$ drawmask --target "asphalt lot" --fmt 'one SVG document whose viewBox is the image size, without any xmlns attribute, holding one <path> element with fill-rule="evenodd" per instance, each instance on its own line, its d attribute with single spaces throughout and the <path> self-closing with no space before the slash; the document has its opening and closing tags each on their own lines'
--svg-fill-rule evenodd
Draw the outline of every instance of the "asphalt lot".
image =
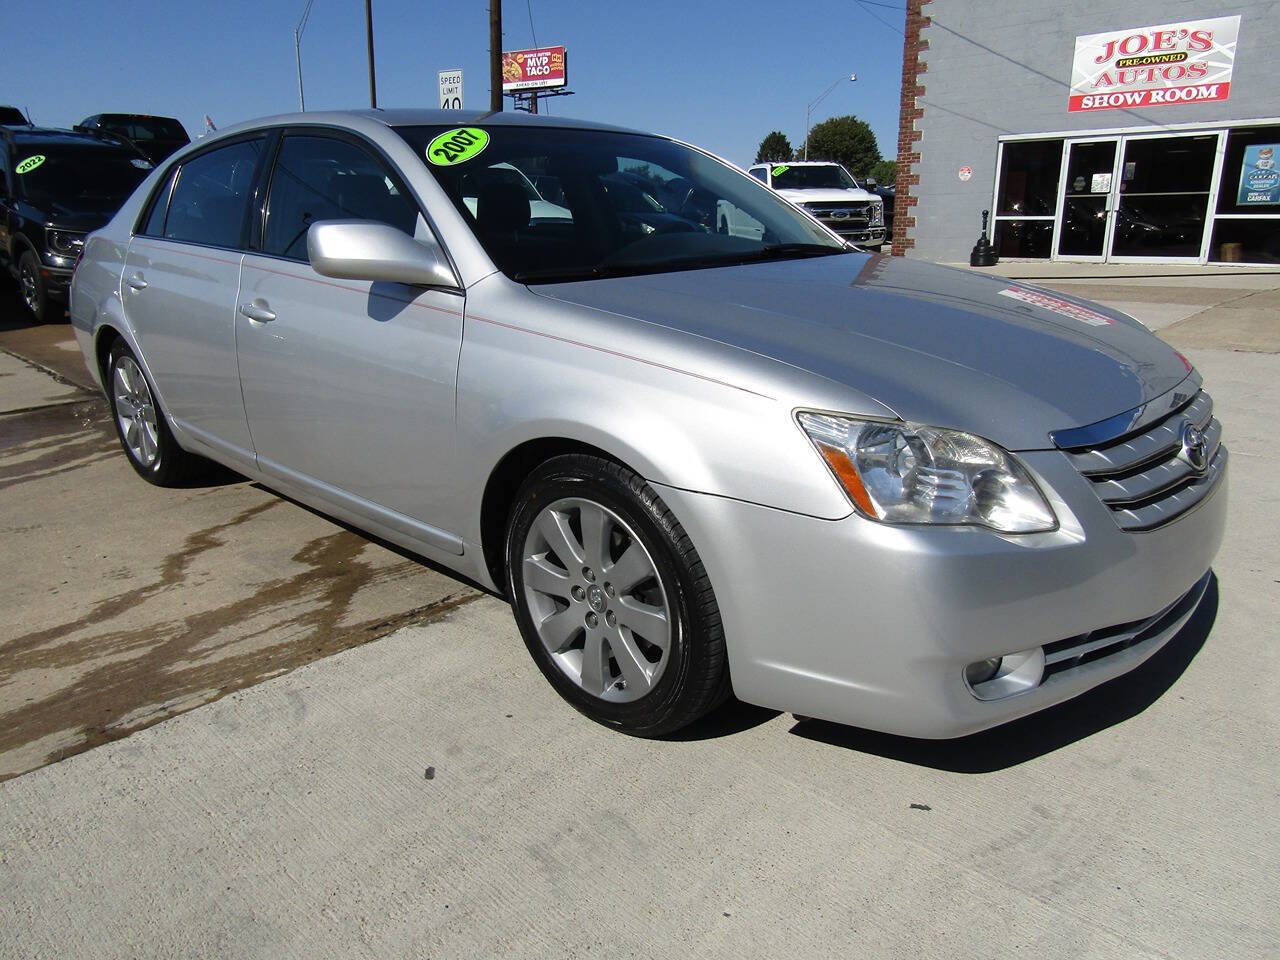
<svg viewBox="0 0 1280 960">
<path fill-rule="evenodd" d="M 137 480 L 119 453 L 99 400 L 75 387 L 86 375 L 65 327 L 0 326 L 0 523 L 5 543 L 0 598 L 10 615 L 0 631 L 0 779 L 0 824 L 0 956 L 667 956 L 825 956 L 1270 957 L 1280 952 L 1273 886 L 1280 867 L 1276 701 L 1280 573 L 1271 425 L 1280 394 L 1274 276 L 1239 287 L 1208 282 L 1056 281 L 1052 285 L 1122 304 L 1189 354 L 1214 394 L 1232 451 L 1231 520 L 1208 601 L 1178 638 L 1139 671 L 1051 712 L 973 738 L 943 743 L 902 740 L 732 705 L 677 740 L 655 743 L 610 734 L 566 708 L 529 662 L 504 604 L 234 475 L 192 490 L 158 491 Z"/>
</svg>

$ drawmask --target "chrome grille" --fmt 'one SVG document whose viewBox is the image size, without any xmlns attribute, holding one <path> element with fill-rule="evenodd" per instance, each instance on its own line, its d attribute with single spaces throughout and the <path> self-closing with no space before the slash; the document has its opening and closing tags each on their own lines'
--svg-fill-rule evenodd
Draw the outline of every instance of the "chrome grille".
<svg viewBox="0 0 1280 960">
<path fill-rule="evenodd" d="M 1100 499 L 1110 508 L 1121 528 L 1133 531 L 1151 530 L 1166 524 L 1198 504 L 1219 483 L 1227 463 L 1227 449 L 1221 444 L 1222 426 L 1214 416 L 1211 396 L 1201 390 L 1183 407 L 1141 431 L 1089 447 L 1068 448 L 1065 452 L 1075 466 L 1092 484 Z M 1183 448 L 1183 429 L 1188 422 L 1203 433 L 1207 466 L 1202 471 L 1193 466 Z"/>
</svg>

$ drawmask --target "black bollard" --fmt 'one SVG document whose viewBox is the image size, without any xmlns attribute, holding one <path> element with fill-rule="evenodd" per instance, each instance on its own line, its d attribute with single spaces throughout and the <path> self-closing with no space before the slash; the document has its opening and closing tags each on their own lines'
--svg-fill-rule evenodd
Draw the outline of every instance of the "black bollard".
<svg viewBox="0 0 1280 960">
<path fill-rule="evenodd" d="M 993 266 L 999 261 L 995 249 L 988 238 L 987 230 L 989 211 L 985 209 L 982 213 L 982 230 L 979 238 L 972 249 L 970 259 L 970 266 Z"/>
</svg>

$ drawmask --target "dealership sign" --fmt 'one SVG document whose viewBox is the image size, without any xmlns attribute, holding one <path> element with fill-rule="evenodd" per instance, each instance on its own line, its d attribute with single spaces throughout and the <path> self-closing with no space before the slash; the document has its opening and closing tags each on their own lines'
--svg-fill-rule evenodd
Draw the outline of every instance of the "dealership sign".
<svg viewBox="0 0 1280 960">
<path fill-rule="evenodd" d="M 1076 38 L 1068 112 L 1147 107 L 1205 101 L 1223 101 L 1229 97 L 1240 19 L 1239 15 L 1112 31 Z"/>
<path fill-rule="evenodd" d="M 527 90 L 564 87 L 567 83 L 566 62 L 566 51 L 564 46 L 502 52 L 502 88 L 505 93 Z"/>
<path fill-rule="evenodd" d="M 1277 166 L 1280 144 L 1258 144 L 1246 146 L 1237 199 L 1239 206 L 1280 205 L 1280 170 Z"/>
</svg>

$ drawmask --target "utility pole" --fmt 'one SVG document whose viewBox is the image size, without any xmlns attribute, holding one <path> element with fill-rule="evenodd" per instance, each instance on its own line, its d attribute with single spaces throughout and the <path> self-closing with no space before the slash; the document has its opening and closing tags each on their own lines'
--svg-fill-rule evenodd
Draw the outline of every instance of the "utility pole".
<svg viewBox="0 0 1280 960">
<path fill-rule="evenodd" d="M 300 54 L 300 43 L 314 0 L 307 0 L 302 14 L 294 32 L 295 46 L 295 53 L 297 68 L 300 106 L 300 110 L 305 111 L 305 102 Z"/>
<path fill-rule="evenodd" d="M 366 24 L 368 58 L 369 72 L 370 102 L 371 108 L 377 109 L 375 70 L 372 15 L 371 6 L 371 0 L 365 0 Z"/>
<path fill-rule="evenodd" d="M 490 16 L 490 111 L 501 112 L 503 108 L 502 69 L 502 38 L 501 15 L 501 0 L 490 0 L 489 8 Z"/>
</svg>

